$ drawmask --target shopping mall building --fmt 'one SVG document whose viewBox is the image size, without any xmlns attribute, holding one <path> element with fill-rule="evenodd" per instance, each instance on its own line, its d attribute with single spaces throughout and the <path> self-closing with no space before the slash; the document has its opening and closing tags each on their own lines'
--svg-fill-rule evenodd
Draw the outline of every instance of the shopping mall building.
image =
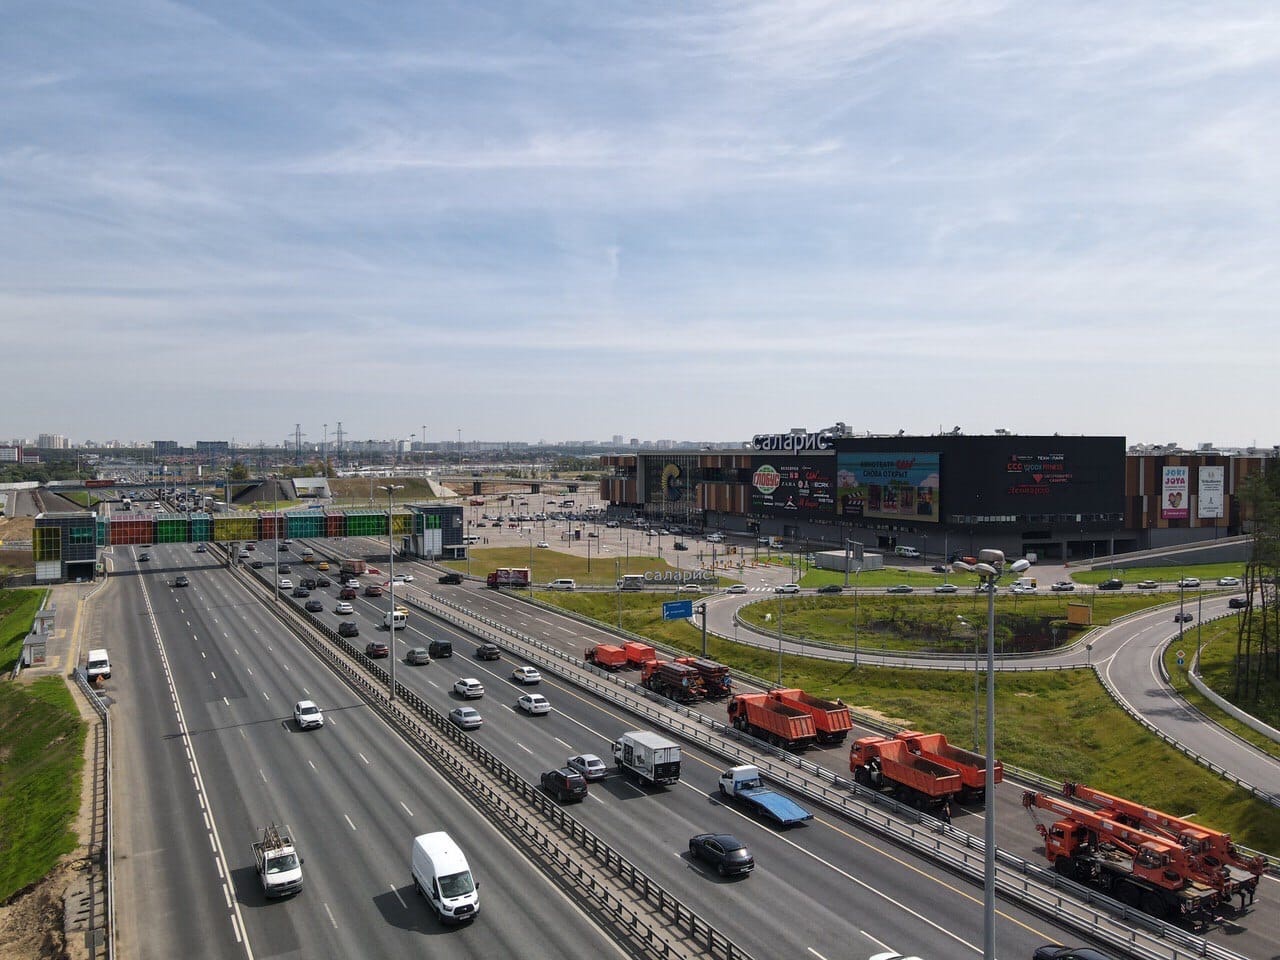
<svg viewBox="0 0 1280 960">
<path fill-rule="evenodd" d="M 1047 561 L 1073 560 L 1222 539 L 1247 532 L 1248 511 L 1239 494 L 1244 480 L 1276 456 L 1274 449 L 1236 453 L 1158 447 L 1127 449 L 1124 437 L 986 435 L 864 436 L 795 432 L 757 436 L 744 448 L 684 453 L 654 451 L 604 457 L 601 495 L 617 513 L 631 511 L 664 524 L 757 537 L 775 536 L 810 549 L 844 549 L 848 540 L 878 552 L 911 546 L 926 556 L 942 558 L 995 546 L 1014 556 L 1033 554 Z"/>
</svg>

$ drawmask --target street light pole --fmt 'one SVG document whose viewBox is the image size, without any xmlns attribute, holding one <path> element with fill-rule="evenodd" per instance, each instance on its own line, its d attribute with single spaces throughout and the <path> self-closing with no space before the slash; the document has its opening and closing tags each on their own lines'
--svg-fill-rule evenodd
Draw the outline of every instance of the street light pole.
<svg viewBox="0 0 1280 960">
<path fill-rule="evenodd" d="M 379 486 L 379 489 L 387 491 L 388 497 L 388 526 L 389 572 L 388 590 L 389 602 L 388 627 L 389 635 L 389 651 L 390 701 L 394 703 L 396 691 L 395 666 L 397 655 L 395 648 L 395 598 L 393 520 L 393 496 L 395 491 L 403 489 L 403 485 L 388 484 Z"/>
<path fill-rule="evenodd" d="M 782 613 L 783 595 L 778 595 L 778 685 L 780 688 L 782 684 L 783 664 L 783 634 L 782 623 L 783 617 Z"/>
<path fill-rule="evenodd" d="M 974 564 L 958 562 L 953 567 L 958 571 L 977 573 L 986 586 L 988 603 L 987 655 L 987 718 L 984 793 L 984 960 L 995 960 L 995 806 L 994 802 L 995 720 L 995 584 L 1004 569 L 1004 551 L 993 549 L 984 549 L 978 552 L 978 562 Z M 1011 564 L 1011 569 L 1015 574 L 1025 571 L 1030 565 L 1024 558 Z"/>
<path fill-rule="evenodd" d="M 860 565 L 855 572 L 854 583 L 854 595 L 855 599 L 853 627 L 854 653 L 853 666 L 856 670 L 858 666 L 859 652 L 857 631 L 859 616 L 859 604 L 858 575 L 863 571 Z M 848 576 L 848 571 L 846 568 L 846 581 Z"/>
</svg>

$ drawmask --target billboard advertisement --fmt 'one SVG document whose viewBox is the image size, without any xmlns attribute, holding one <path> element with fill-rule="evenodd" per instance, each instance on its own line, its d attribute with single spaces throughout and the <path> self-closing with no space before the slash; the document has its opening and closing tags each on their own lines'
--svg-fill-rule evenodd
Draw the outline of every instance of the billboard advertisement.
<svg viewBox="0 0 1280 960">
<path fill-rule="evenodd" d="M 939 453 L 901 452 L 869 452 L 858 451 L 837 454 L 837 514 L 852 518 L 879 519 L 910 519 L 916 522 L 939 522 L 941 509 L 939 476 L 940 458 Z"/>
<path fill-rule="evenodd" d="M 1164 466 L 1162 472 L 1160 517 L 1164 520 L 1188 519 L 1189 515 L 1189 466 Z"/>
<path fill-rule="evenodd" d="M 835 507 L 835 495 L 834 458 L 790 458 L 778 459 L 758 456 L 752 458 L 751 489 L 751 512 L 780 516 L 811 516 L 817 514 L 832 515 Z"/>
<path fill-rule="evenodd" d="M 1215 519 L 1223 517 L 1224 501 L 1224 476 L 1225 468 L 1221 466 L 1201 466 L 1198 471 L 1198 517 L 1202 519 Z"/>
</svg>

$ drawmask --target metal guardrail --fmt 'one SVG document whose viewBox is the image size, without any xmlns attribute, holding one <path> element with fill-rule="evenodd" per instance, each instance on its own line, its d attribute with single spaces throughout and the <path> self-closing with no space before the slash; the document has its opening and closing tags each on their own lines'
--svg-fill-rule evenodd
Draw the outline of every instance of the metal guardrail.
<svg viewBox="0 0 1280 960">
<path fill-rule="evenodd" d="M 528 782 L 404 685 L 397 682 L 398 702 L 409 705 L 423 722 L 403 714 L 386 696 L 390 672 L 364 655 L 363 651 L 290 602 L 269 605 L 278 618 L 291 628 L 289 617 L 296 618 L 331 644 L 327 646 L 300 632 L 301 637 L 387 718 L 431 749 L 433 757 L 449 764 L 452 776 L 463 779 L 492 806 L 518 825 L 521 834 L 557 860 L 625 922 L 633 935 L 663 956 L 673 955 L 668 944 L 604 886 L 590 876 L 573 857 L 558 849 L 524 814 L 450 756 L 450 749 L 460 749 L 538 812 L 590 856 L 596 865 L 618 878 L 669 921 L 687 939 L 708 955 L 725 960 L 754 960 L 751 955 L 550 800 L 541 790 Z M 373 684 L 349 665 L 352 659 L 379 682 Z M 253 577 L 266 589 L 266 578 L 260 575 Z"/>
<path fill-rule="evenodd" d="M 76 683 L 103 724 L 104 738 L 104 764 L 102 768 L 104 805 L 103 815 L 104 831 L 102 861 L 105 866 L 105 894 L 104 913 L 106 922 L 105 941 L 105 953 L 107 960 L 115 960 L 115 935 L 114 844 L 114 823 L 111 787 L 113 776 L 112 742 L 111 729 L 107 706 L 92 687 L 84 671 L 76 666 L 74 673 Z"/>
<path fill-rule="evenodd" d="M 799 757 L 771 747 L 717 721 L 594 668 L 546 644 L 498 622 L 468 612 L 455 602 L 431 595 L 429 604 L 408 596 L 405 601 L 488 642 L 515 640 L 540 652 L 519 649 L 521 655 L 542 667 L 565 675 L 572 666 L 572 681 L 589 688 L 629 711 L 732 762 L 755 762 L 765 776 L 844 816 L 913 849 L 924 856 L 981 883 L 985 864 L 980 840 L 933 819 Z M 1052 916 L 1056 921 L 1145 960 L 1170 960 L 1191 955 L 1221 960 L 1243 960 L 1243 956 L 1103 895 L 1006 852 L 997 851 L 997 887 L 1002 893 Z M 739 752 L 730 742 L 743 744 L 758 752 L 750 754 Z M 914 824 L 889 815 L 888 811 L 917 818 Z M 1125 924 L 1147 928 L 1157 936 Z M 650 701 L 660 701 L 665 707 L 654 706 Z"/>
</svg>

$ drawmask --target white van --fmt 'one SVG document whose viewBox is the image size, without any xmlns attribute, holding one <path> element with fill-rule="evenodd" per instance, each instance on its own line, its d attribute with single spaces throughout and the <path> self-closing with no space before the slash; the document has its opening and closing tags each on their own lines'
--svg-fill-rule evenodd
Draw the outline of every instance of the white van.
<svg viewBox="0 0 1280 960">
<path fill-rule="evenodd" d="M 447 832 L 440 831 L 415 837 L 411 857 L 411 874 L 416 888 L 444 921 L 472 920 L 479 911 L 478 884 L 473 878 L 464 854 Z"/>
<path fill-rule="evenodd" d="M 111 669 L 107 649 L 91 649 L 88 655 L 86 675 L 91 683 L 98 678 L 109 679 L 111 675 Z"/>
<path fill-rule="evenodd" d="M 899 546 L 895 548 L 895 555 L 900 557 L 911 558 L 919 558 L 921 555 L 919 549 L 909 546 Z"/>
<path fill-rule="evenodd" d="M 561 590 L 572 591 L 576 589 L 576 583 L 574 579 L 570 578 L 559 578 L 548 583 L 548 589 L 555 590 Z"/>
<path fill-rule="evenodd" d="M 383 623 L 383 628 L 390 628 L 394 622 L 394 629 L 397 630 L 405 629 L 407 625 L 407 609 L 398 607 L 392 612 L 391 610 L 384 614 Z"/>
</svg>

